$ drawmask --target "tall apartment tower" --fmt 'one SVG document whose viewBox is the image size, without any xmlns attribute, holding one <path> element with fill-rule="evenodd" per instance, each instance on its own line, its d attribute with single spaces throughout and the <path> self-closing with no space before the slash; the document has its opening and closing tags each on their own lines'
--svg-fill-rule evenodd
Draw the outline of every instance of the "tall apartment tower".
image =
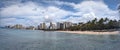
<svg viewBox="0 0 120 50">
<path fill-rule="evenodd" d="M 59 30 L 63 29 L 63 23 L 57 22 L 57 29 L 61 29 Z"/>
<path fill-rule="evenodd" d="M 72 24 L 71 22 L 64 22 L 63 25 L 63 29 L 65 29 L 73 25 Z"/>
<path fill-rule="evenodd" d="M 21 29 L 25 28 L 22 26 L 24 25 L 18 24 L 15 25 L 11 28 Z"/>
<path fill-rule="evenodd" d="M 51 21 L 50 24 L 49 29 L 56 29 L 55 23 L 54 25 Z"/>
<path fill-rule="evenodd" d="M 40 23 L 40 24 L 39 28 L 42 29 L 46 29 L 46 24 L 44 23 Z"/>
</svg>

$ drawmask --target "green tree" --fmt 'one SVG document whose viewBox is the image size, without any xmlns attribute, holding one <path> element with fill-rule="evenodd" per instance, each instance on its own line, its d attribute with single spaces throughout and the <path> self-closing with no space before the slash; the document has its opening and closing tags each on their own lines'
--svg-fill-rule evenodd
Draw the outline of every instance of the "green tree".
<svg viewBox="0 0 120 50">
<path fill-rule="evenodd" d="M 98 21 L 97 25 L 98 23 L 97 27 L 98 25 L 98 29 L 102 30 L 104 27 L 104 19 L 102 18 Z"/>
</svg>

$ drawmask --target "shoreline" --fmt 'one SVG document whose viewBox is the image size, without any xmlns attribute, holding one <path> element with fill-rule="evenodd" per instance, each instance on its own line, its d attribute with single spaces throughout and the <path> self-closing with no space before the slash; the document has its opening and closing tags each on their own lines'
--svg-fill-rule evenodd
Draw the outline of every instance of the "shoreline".
<svg viewBox="0 0 120 50">
<path fill-rule="evenodd" d="M 82 34 L 95 35 L 113 35 L 120 34 L 120 31 L 116 31 L 108 32 L 100 32 L 88 31 L 55 31 L 58 32 L 68 33 L 77 34 Z"/>
</svg>

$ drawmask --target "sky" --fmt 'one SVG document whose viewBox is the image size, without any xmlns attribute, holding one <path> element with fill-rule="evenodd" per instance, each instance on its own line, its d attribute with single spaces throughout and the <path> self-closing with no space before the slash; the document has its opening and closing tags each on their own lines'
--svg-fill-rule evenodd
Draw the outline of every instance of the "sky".
<svg viewBox="0 0 120 50">
<path fill-rule="evenodd" d="M 66 21 L 75 23 L 82 22 L 86 22 L 95 18 L 99 19 L 102 18 L 106 18 L 106 17 L 113 20 L 118 20 L 120 19 L 119 16 L 120 18 L 117 7 L 118 8 L 120 4 L 120 0 L 0 0 L 0 26 L 13 25 L 17 24 L 21 24 L 25 26 L 36 26 L 43 22 L 47 23 L 52 22 L 54 23 L 59 22 L 64 22 Z"/>
</svg>

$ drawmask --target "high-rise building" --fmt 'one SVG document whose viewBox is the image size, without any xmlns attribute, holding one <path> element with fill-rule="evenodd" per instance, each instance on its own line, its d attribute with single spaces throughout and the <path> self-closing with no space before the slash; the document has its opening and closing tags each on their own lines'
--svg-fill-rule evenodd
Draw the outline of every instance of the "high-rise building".
<svg viewBox="0 0 120 50">
<path fill-rule="evenodd" d="M 54 24 L 52 24 L 53 29 L 56 29 L 56 25 Z"/>
<path fill-rule="evenodd" d="M 120 19 L 118 22 L 118 26 L 120 29 Z"/>
<path fill-rule="evenodd" d="M 63 23 L 57 22 L 57 29 L 63 29 Z"/>
<path fill-rule="evenodd" d="M 38 25 L 37 29 L 40 30 L 40 25 Z"/>
<path fill-rule="evenodd" d="M 24 29 L 23 25 L 19 24 L 17 24 L 12 27 L 13 28 L 20 29 Z"/>
<path fill-rule="evenodd" d="M 57 29 L 60 29 L 60 22 L 57 22 Z"/>
<path fill-rule="evenodd" d="M 31 30 L 35 30 L 36 28 L 34 26 L 30 26 L 25 29 Z"/>
<path fill-rule="evenodd" d="M 64 22 L 63 25 L 63 29 L 65 29 L 73 25 L 72 24 L 71 22 Z"/>
<path fill-rule="evenodd" d="M 45 23 L 41 23 L 39 27 L 39 29 L 46 29 L 46 24 Z"/>
<path fill-rule="evenodd" d="M 7 28 L 12 28 L 12 25 L 7 25 L 9 26 L 4 26 Z"/>
<path fill-rule="evenodd" d="M 73 23 L 72 26 L 77 26 L 78 24 L 77 23 Z"/>
<path fill-rule="evenodd" d="M 53 29 L 52 22 L 50 22 L 50 24 L 49 29 Z"/>
<path fill-rule="evenodd" d="M 54 25 L 51 21 L 50 24 L 49 29 L 56 29 L 55 23 Z"/>
<path fill-rule="evenodd" d="M 57 22 L 57 29 L 65 29 L 73 25 L 71 22 L 62 22 L 64 23 Z"/>
</svg>

